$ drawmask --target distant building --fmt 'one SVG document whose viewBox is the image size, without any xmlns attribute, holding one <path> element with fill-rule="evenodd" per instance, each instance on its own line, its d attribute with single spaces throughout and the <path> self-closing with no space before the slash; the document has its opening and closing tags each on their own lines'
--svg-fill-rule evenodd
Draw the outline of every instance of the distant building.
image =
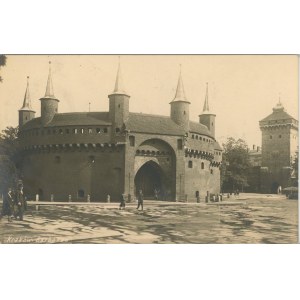
<svg viewBox="0 0 300 300">
<path fill-rule="evenodd" d="M 279 101 L 271 114 L 259 122 L 259 124 L 262 134 L 262 144 L 260 178 L 261 184 L 261 191 L 265 193 L 276 193 L 279 186 L 283 188 L 289 186 L 292 172 L 292 164 L 298 150 L 298 121 L 286 112 L 280 101 Z"/>
<path fill-rule="evenodd" d="M 104 201 L 109 194 L 112 200 L 118 200 L 122 193 L 134 195 L 141 188 L 145 196 L 153 199 L 156 193 L 160 199 L 171 200 L 196 201 L 197 191 L 203 200 L 207 192 L 220 193 L 220 166 L 222 159 L 222 149 L 215 138 L 216 115 L 209 110 L 207 89 L 203 111 L 199 116 L 199 122 L 190 121 L 189 116 L 190 103 L 186 98 L 180 73 L 175 97 L 170 103 L 170 116 L 164 116 L 136 113 L 131 113 L 129 109 L 130 97 L 123 86 L 120 65 L 119 64 L 114 91 L 108 95 L 109 111 L 103 112 L 58 113 L 59 100 L 54 96 L 50 67 L 45 96 L 41 98 L 41 117 L 35 117 L 35 113 L 32 109 L 28 83 L 22 108 L 19 111 L 20 142 L 23 156 L 22 170 L 25 192 L 30 195 L 40 194 L 40 199 L 49 200 L 53 194 L 54 200 L 67 201 L 69 198 L 83 200 L 88 198 L 92 201 Z"/>
<path fill-rule="evenodd" d="M 256 193 L 260 192 L 261 188 L 261 180 L 260 176 L 262 159 L 262 155 L 261 148 L 258 146 L 253 145 L 252 150 L 249 151 L 249 158 L 251 167 L 249 168 L 248 173 L 247 180 L 249 185 L 246 189 L 247 192 L 252 192 Z"/>
</svg>

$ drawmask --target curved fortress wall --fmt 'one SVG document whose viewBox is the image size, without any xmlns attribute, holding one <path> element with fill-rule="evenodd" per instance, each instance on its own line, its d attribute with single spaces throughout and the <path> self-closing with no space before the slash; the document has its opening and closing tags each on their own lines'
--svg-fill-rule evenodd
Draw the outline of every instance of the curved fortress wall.
<svg viewBox="0 0 300 300">
<path fill-rule="evenodd" d="M 121 193 L 136 195 L 138 190 L 142 189 L 146 198 L 153 199 L 156 195 L 160 200 L 179 201 L 196 201 L 196 195 L 198 191 L 203 202 L 206 193 L 220 193 L 220 165 L 222 161 L 222 150 L 214 137 L 214 131 L 205 124 L 193 122 L 188 120 L 189 103 L 185 97 L 181 77 L 175 98 L 171 103 L 170 117 L 135 113 L 129 113 L 129 97 L 120 86 L 120 79 L 117 77 L 114 93 L 109 95 L 109 112 L 69 113 L 58 114 L 58 101 L 54 96 L 53 87 L 46 89 L 52 92 L 46 92 L 47 98 L 41 98 L 42 106 L 42 118 L 33 118 L 20 127 L 20 139 L 23 157 L 22 175 L 24 180 L 25 192 L 29 198 L 34 198 L 37 193 L 42 200 L 66 201 L 71 197 L 71 201 L 86 201 L 89 197 L 91 201 L 106 201 L 107 195 L 111 196 L 111 201 L 118 201 Z M 183 121 L 179 121 L 175 116 L 179 116 Z"/>
</svg>

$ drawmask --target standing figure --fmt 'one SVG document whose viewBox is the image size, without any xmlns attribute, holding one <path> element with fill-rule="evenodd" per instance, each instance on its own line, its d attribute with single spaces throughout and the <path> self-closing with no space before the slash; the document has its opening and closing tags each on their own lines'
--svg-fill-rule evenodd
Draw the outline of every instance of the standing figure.
<svg viewBox="0 0 300 300">
<path fill-rule="evenodd" d="M 154 192 L 155 201 L 156 200 L 158 200 L 158 191 L 155 187 Z"/>
<path fill-rule="evenodd" d="M 200 203 L 200 195 L 199 191 L 196 191 L 195 195 L 196 197 L 197 203 Z"/>
<path fill-rule="evenodd" d="M 125 198 L 125 194 L 121 194 L 120 199 L 120 203 L 119 210 L 123 209 L 124 211 L 125 209 L 125 201 L 126 203 Z"/>
<path fill-rule="evenodd" d="M 137 209 L 139 209 L 140 205 L 143 211 L 143 195 L 142 190 L 139 190 L 138 197 L 138 204 Z"/>
<path fill-rule="evenodd" d="M 18 188 L 16 195 L 16 201 L 17 211 L 17 215 L 22 222 L 23 219 L 24 212 L 25 206 L 25 202 L 23 189 L 23 185 L 19 183 Z"/>
<path fill-rule="evenodd" d="M 11 217 L 13 214 L 13 208 L 14 204 L 13 193 L 11 188 L 9 188 L 7 194 L 4 195 L 3 202 L 2 210 L 0 215 L 0 219 L 4 216 L 8 216 L 8 221 L 10 222 L 12 221 Z"/>
</svg>

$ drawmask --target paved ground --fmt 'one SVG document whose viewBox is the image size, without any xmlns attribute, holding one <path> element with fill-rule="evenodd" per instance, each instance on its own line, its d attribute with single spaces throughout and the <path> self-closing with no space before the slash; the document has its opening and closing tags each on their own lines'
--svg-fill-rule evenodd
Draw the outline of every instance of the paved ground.
<svg viewBox="0 0 300 300">
<path fill-rule="evenodd" d="M 30 204 L 23 222 L 16 220 L 10 223 L 4 217 L 0 222 L 0 243 L 298 243 L 298 201 L 288 200 L 284 197 L 249 194 L 242 194 L 238 199 L 232 198 L 223 202 L 222 205 L 210 205 L 191 203 L 183 203 L 148 201 L 144 201 L 145 211 L 136 211 L 136 203 L 128 204 L 125 211 L 120 211 L 114 203 L 107 204 L 83 203 L 54 205 L 56 203 L 45 203 L 36 210 L 35 204 Z"/>
</svg>

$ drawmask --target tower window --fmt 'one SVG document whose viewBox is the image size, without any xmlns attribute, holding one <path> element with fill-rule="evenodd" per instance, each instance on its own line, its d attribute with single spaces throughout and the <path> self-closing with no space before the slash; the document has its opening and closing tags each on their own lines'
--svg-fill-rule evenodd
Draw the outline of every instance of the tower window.
<svg viewBox="0 0 300 300">
<path fill-rule="evenodd" d="M 191 168 L 193 167 L 193 162 L 191 161 L 188 162 L 188 167 Z"/>
<path fill-rule="evenodd" d="M 76 128 L 74 128 L 73 131 L 74 134 L 77 134 L 78 133 L 78 129 Z"/>
<path fill-rule="evenodd" d="M 213 122 L 211 124 L 213 127 Z"/>
<path fill-rule="evenodd" d="M 198 136 L 197 134 L 196 137 L 197 141 L 199 137 Z"/>
<path fill-rule="evenodd" d="M 194 134 L 192 134 L 192 139 L 194 139 Z"/>
<path fill-rule="evenodd" d="M 26 120 L 29 118 L 25 117 L 25 121 Z"/>
<path fill-rule="evenodd" d="M 281 135 L 279 135 L 279 138 L 281 138 Z"/>
<path fill-rule="evenodd" d="M 202 140 L 202 139 L 201 135 L 199 139 Z"/>
<path fill-rule="evenodd" d="M 118 133 L 120 132 L 120 128 L 116 128 L 115 130 L 117 134 Z"/>
<path fill-rule="evenodd" d="M 66 131 L 66 134 L 69 134 L 70 133 L 69 129 L 64 130 Z"/>
<path fill-rule="evenodd" d="M 182 150 L 183 148 L 183 144 L 182 139 L 178 139 L 177 142 L 177 146 L 178 150 Z"/>
<path fill-rule="evenodd" d="M 118 108 L 120 108 L 120 104 L 118 104 Z"/>
<path fill-rule="evenodd" d="M 204 162 L 202 162 L 201 165 L 201 169 L 204 169 Z"/>
<path fill-rule="evenodd" d="M 213 169 L 212 170 L 211 168 L 210 173 L 213 174 Z"/>
<path fill-rule="evenodd" d="M 272 135 L 270 135 L 270 139 L 272 139 Z"/>
<path fill-rule="evenodd" d="M 92 134 L 93 131 L 92 128 L 89 128 L 88 131 L 89 134 Z"/>
<path fill-rule="evenodd" d="M 183 113 L 185 116 L 186 112 L 186 111 L 184 111 Z"/>
<path fill-rule="evenodd" d="M 80 130 L 81 134 L 85 133 L 84 132 L 84 129 L 82 127 Z"/>
<path fill-rule="evenodd" d="M 106 133 L 108 132 L 108 129 L 106 128 L 104 128 L 103 132 Z"/>
<path fill-rule="evenodd" d="M 133 136 L 129 136 L 129 140 L 130 146 L 135 146 L 135 137 Z"/>
<path fill-rule="evenodd" d="M 59 134 L 63 134 L 63 129 L 59 129 Z"/>
<path fill-rule="evenodd" d="M 96 133 L 98 134 L 102 133 L 101 132 L 100 128 L 96 128 Z"/>
<path fill-rule="evenodd" d="M 91 163 L 95 163 L 95 156 L 89 156 L 89 162 Z"/>
</svg>

